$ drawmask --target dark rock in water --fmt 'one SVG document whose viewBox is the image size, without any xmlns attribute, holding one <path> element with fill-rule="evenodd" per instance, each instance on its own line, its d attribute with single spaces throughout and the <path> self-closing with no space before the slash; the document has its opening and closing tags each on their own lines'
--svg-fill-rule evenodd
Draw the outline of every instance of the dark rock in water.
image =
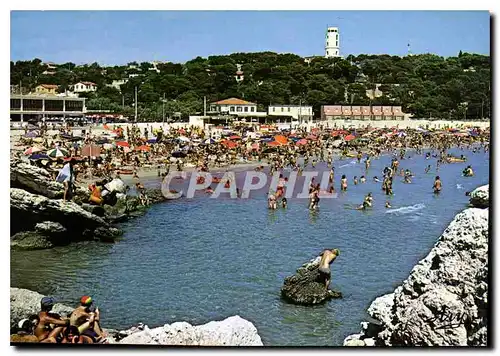
<svg viewBox="0 0 500 356">
<path fill-rule="evenodd" d="M 285 278 L 284 283 L 281 289 L 281 296 L 286 300 L 295 304 L 308 305 L 312 305 L 319 304 L 334 298 L 341 298 L 342 294 L 339 292 L 326 289 L 318 269 L 319 263 L 319 257 L 301 267 L 297 270 L 296 274 Z"/>
<path fill-rule="evenodd" d="M 35 230 L 40 233 L 47 235 L 50 235 L 63 233 L 67 231 L 67 229 L 59 223 L 50 221 L 45 221 L 35 225 Z"/>
<path fill-rule="evenodd" d="M 25 231 L 23 232 L 19 232 L 11 236 L 11 248 L 17 250 L 30 250 L 45 249 L 54 247 L 54 244 L 51 242 L 49 237 L 41 233 L 34 231 Z"/>
<path fill-rule="evenodd" d="M 118 237 L 122 235 L 122 231 L 116 228 L 112 227 L 106 228 L 102 227 L 98 227 L 100 228 L 95 229 L 93 233 L 94 237 L 98 239 L 103 242 L 114 242 Z"/>
<path fill-rule="evenodd" d="M 475 207 L 478 208 L 488 208 L 489 206 L 489 185 L 486 185 L 479 187 L 472 191 L 470 195 L 470 204 Z"/>
</svg>

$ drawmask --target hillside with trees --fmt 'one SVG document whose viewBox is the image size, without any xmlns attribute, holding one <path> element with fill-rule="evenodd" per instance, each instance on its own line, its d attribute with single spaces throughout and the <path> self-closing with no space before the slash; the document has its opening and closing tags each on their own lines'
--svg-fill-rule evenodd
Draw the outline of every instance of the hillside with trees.
<svg viewBox="0 0 500 356">
<path fill-rule="evenodd" d="M 40 84 L 57 84 L 61 93 L 79 81 L 91 81 L 98 85 L 97 93 L 86 93 L 88 109 L 105 110 L 129 114 L 133 113 L 134 87 L 138 86 L 138 100 L 141 119 L 154 121 L 162 118 L 162 106 L 168 115 L 177 112 L 187 115 L 203 112 L 203 97 L 207 96 L 207 102 L 233 97 L 238 97 L 259 104 L 259 110 L 265 110 L 269 104 L 311 104 L 317 117 L 321 105 L 347 104 L 358 105 L 401 105 L 404 112 L 411 113 L 415 118 L 458 119 L 472 119 L 489 118 L 491 114 L 491 68 L 489 56 L 461 53 L 456 57 L 444 57 L 428 54 L 401 57 L 386 55 L 351 55 L 346 58 L 314 58 L 310 61 L 293 54 L 278 54 L 270 52 L 242 53 L 204 58 L 198 57 L 183 64 L 173 63 L 159 63 L 153 71 L 153 64 L 149 62 L 103 67 L 96 63 L 78 66 L 73 63 L 56 64 L 54 72 L 47 74 L 47 65 L 38 60 L 11 62 L 11 85 L 20 85 L 28 92 Z M 377 87 L 383 94 L 372 99 L 366 95 L 366 91 Z M 121 79 L 129 80 L 118 89 L 106 85 Z M 237 63 L 241 65 L 244 80 L 236 82 Z"/>
</svg>

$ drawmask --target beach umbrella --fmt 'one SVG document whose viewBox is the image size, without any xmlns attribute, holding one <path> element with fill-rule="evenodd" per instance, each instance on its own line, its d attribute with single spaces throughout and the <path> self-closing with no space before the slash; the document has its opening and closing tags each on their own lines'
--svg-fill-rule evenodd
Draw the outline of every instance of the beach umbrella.
<svg viewBox="0 0 500 356">
<path fill-rule="evenodd" d="M 153 138 L 146 141 L 146 142 L 150 144 L 152 144 L 156 143 L 157 139 L 155 138 Z"/>
<path fill-rule="evenodd" d="M 124 141 L 117 141 L 116 144 L 117 146 L 126 147 L 130 147 L 130 144 L 128 142 Z"/>
<path fill-rule="evenodd" d="M 236 142 L 228 141 L 223 142 L 223 144 L 228 148 L 233 149 L 231 148 L 236 148 L 238 146 Z"/>
<path fill-rule="evenodd" d="M 31 155 L 35 153 L 43 151 L 43 149 L 37 146 L 33 146 L 24 151 L 24 155 Z"/>
<path fill-rule="evenodd" d="M 31 131 L 27 132 L 24 136 L 28 138 L 33 138 L 38 136 L 38 132 L 34 131 Z"/>
<path fill-rule="evenodd" d="M 47 151 L 47 155 L 51 158 L 63 158 L 69 156 L 69 152 L 66 149 L 57 147 L 51 150 Z"/>
<path fill-rule="evenodd" d="M 137 151 L 148 152 L 151 150 L 151 147 L 146 145 L 143 145 L 139 146 L 135 148 Z"/>
<path fill-rule="evenodd" d="M 306 139 L 315 140 L 317 139 L 317 137 L 313 135 L 308 135 L 306 138 Z"/>
<path fill-rule="evenodd" d="M 228 138 L 231 140 L 237 140 L 241 139 L 241 137 L 237 135 L 233 135 Z"/>
<path fill-rule="evenodd" d="M 176 139 L 182 142 L 189 142 L 190 140 L 190 139 L 184 136 L 180 136 Z"/>
<path fill-rule="evenodd" d="M 108 143 L 105 143 L 104 142 L 103 147 L 105 150 L 109 150 L 113 148 L 114 147 L 113 144 Z"/>
<path fill-rule="evenodd" d="M 307 139 L 301 139 L 297 141 L 296 144 L 297 145 L 303 145 L 307 144 Z"/>
<path fill-rule="evenodd" d="M 101 147 L 97 145 L 94 144 L 91 144 L 84 146 L 82 149 L 81 155 L 87 157 L 96 157 L 100 156 L 101 152 Z"/>
<path fill-rule="evenodd" d="M 286 145 L 288 141 L 286 137 L 282 135 L 276 135 L 274 138 L 275 141 L 280 143 L 281 144 Z"/>
<path fill-rule="evenodd" d="M 267 143 L 268 146 L 273 147 L 281 146 L 282 145 L 281 143 L 276 141 L 272 141 L 272 142 Z"/>
<path fill-rule="evenodd" d="M 355 139 L 356 137 L 353 135 L 348 135 L 344 137 L 345 142 L 346 141 L 350 141 Z"/>
<path fill-rule="evenodd" d="M 45 154 L 34 154 L 32 155 L 27 159 L 32 160 L 39 160 L 46 159 L 44 160 L 50 159 L 48 158 L 50 157 Z"/>
<path fill-rule="evenodd" d="M 181 151 L 177 151 L 172 153 L 172 157 L 178 158 L 182 158 L 187 156 L 187 153 Z"/>
<path fill-rule="evenodd" d="M 207 139 L 203 142 L 206 144 L 211 144 L 215 143 L 215 140 L 211 138 Z"/>
</svg>

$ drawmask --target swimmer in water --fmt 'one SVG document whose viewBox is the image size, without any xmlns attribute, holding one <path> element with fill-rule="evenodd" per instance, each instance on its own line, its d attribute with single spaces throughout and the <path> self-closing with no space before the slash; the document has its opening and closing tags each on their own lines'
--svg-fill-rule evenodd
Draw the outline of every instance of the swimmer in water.
<svg viewBox="0 0 500 356">
<path fill-rule="evenodd" d="M 283 197 L 281 201 L 281 204 L 282 208 L 287 208 L 287 201 L 286 197 Z"/>
<path fill-rule="evenodd" d="M 380 182 L 380 179 L 376 176 L 374 176 L 373 181 L 376 182 Z"/>
<path fill-rule="evenodd" d="M 321 258 L 320 260 L 318 269 L 320 273 L 321 282 L 325 284 L 326 291 L 328 290 L 330 285 L 331 277 L 331 271 L 330 266 L 333 261 L 339 256 L 340 252 L 338 249 L 327 249 L 320 253 Z"/>
<path fill-rule="evenodd" d="M 357 176 L 354 176 L 353 181 L 354 185 L 357 185 L 358 183 L 358 181 Z"/>
<path fill-rule="evenodd" d="M 341 191 L 346 191 L 347 189 L 347 179 L 345 175 L 342 175 L 341 182 Z"/>
<path fill-rule="evenodd" d="M 463 172 L 462 171 L 464 177 L 470 177 L 474 175 L 474 173 L 470 165 L 466 167 Z"/>
<path fill-rule="evenodd" d="M 430 172 L 431 168 L 431 165 L 429 165 L 425 168 L 425 172 L 426 174 Z"/>
<path fill-rule="evenodd" d="M 439 176 L 436 176 L 435 181 L 433 186 L 434 192 L 435 194 L 439 194 L 442 188 L 442 184 Z"/>
<path fill-rule="evenodd" d="M 368 170 L 370 166 L 371 163 L 370 156 L 368 156 L 365 161 L 365 166 L 366 170 Z"/>
<path fill-rule="evenodd" d="M 391 208 L 392 207 L 389 201 L 386 201 L 385 206 L 385 208 Z"/>
<path fill-rule="evenodd" d="M 270 192 L 268 198 L 268 208 L 273 210 L 277 209 L 277 204 L 275 194 L 274 196 L 273 192 Z"/>
<path fill-rule="evenodd" d="M 366 183 L 366 179 L 364 175 L 360 177 L 360 183 Z"/>
</svg>

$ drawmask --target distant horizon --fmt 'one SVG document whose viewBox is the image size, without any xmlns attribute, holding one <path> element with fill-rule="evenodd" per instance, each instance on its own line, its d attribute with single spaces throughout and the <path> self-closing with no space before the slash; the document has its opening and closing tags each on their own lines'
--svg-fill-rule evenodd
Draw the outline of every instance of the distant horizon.
<svg viewBox="0 0 500 356">
<path fill-rule="evenodd" d="M 338 26 L 340 35 L 340 54 L 344 59 L 349 55 L 387 55 L 405 57 L 408 53 L 408 44 L 413 55 L 433 54 L 443 57 L 456 57 L 460 52 L 490 56 L 490 13 L 486 11 L 11 11 L 11 61 L 23 61 L 38 58 L 44 62 L 86 64 L 97 63 L 102 66 L 121 66 L 134 61 L 139 62 L 161 61 L 182 64 L 197 57 L 224 56 L 239 53 L 272 52 L 282 54 L 290 53 L 303 57 L 324 56 L 325 32 L 328 26 Z"/>
</svg>

